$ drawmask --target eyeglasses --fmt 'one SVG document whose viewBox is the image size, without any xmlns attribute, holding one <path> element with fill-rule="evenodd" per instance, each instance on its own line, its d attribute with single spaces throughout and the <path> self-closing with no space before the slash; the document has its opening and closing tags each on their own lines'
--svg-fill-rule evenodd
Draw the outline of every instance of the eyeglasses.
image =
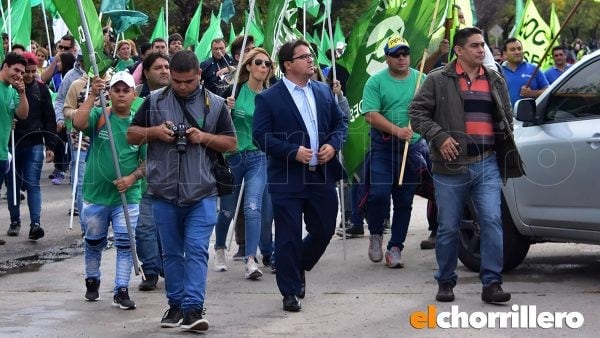
<svg viewBox="0 0 600 338">
<path fill-rule="evenodd" d="M 68 50 L 72 48 L 71 46 L 67 46 L 59 45 L 56 47 L 60 50 Z"/>
<path fill-rule="evenodd" d="M 267 60 L 258 59 L 254 59 L 253 61 L 256 66 L 261 66 L 264 62 L 264 65 L 268 68 L 270 68 L 272 66 L 272 62 Z"/>
<path fill-rule="evenodd" d="M 397 59 L 398 58 L 401 56 L 406 57 L 410 56 L 410 52 L 406 51 L 400 51 L 393 54 L 388 54 L 389 57 Z"/>
<path fill-rule="evenodd" d="M 314 54 L 310 53 L 306 54 L 304 54 L 294 57 L 292 57 L 292 60 L 301 59 L 306 61 L 314 59 Z"/>
</svg>

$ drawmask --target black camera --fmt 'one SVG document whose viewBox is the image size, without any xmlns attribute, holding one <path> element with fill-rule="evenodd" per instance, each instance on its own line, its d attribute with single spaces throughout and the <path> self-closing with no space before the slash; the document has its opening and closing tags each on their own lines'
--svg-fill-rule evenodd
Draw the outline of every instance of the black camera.
<svg viewBox="0 0 600 338">
<path fill-rule="evenodd" d="M 184 123 L 180 123 L 177 125 L 173 125 L 171 126 L 171 130 L 173 131 L 175 139 L 177 151 L 180 153 L 185 153 L 187 144 L 186 132 L 188 128 Z"/>
</svg>

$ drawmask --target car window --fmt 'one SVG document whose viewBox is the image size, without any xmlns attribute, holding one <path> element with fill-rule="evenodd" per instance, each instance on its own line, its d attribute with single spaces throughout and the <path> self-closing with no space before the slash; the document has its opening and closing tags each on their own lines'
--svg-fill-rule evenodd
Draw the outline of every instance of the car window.
<svg viewBox="0 0 600 338">
<path fill-rule="evenodd" d="M 584 66 L 577 69 L 576 73 L 563 83 L 559 85 L 551 95 L 545 117 L 545 121 L 550 122 L 556 122 L 577 120 L 595 118 L 600 118 L 600 59 L 595 59 L 594 61 Z"/>
</svg>

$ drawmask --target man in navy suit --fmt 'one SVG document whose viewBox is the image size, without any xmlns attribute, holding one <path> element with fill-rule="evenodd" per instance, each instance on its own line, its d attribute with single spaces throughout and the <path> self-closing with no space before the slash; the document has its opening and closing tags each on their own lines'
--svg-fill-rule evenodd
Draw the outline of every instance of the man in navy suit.
<svg viewBox="0 0 600 338">
<path fill-rule="evenodd" d="M 277 268 L 276 280 L 283 299 L 283 310 L 295 312 L 301 309 L 299 298 L 303 298 L 305 293 L 304 273 L 311 270 L 324 252 L 335 230 L 338 209 L 335 182 L 343 177 L 343 169 L 336 155 L 344 143 L 347 130 L 347 119 L 336 103 L 332 92 L 326 84 L 309 80 L 315 71 L 314 57 L 306 41 L 296 40 L 283 44 L 278 53 L 279 66 L 284 75 L 280 81 L 258 95 L 255 100 L 255 111 L 253 121 L 253 136 L 258 146 L 268 155 L 268 182 L 273 204 L 275 227 L 275 252 Z M 308 235 L 302 239 L 303 215 Z"/>
</svg>

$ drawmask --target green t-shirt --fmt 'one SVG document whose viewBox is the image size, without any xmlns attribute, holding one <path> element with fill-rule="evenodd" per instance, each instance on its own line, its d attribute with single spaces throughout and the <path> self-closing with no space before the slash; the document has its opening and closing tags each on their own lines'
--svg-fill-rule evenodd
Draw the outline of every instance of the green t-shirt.
<svg viewBox="0 0 600 338">
<path fill-rule="evenodd" d="M 116 65 L 115 66 L 115 72 L 123 71 L 127 69 L 127 67 L 128 67 L 134 64 L 135 62 L 134 60 L 130 58 L 130 59 L 126 61 L 122 59 L 120 59 L 118 60 Z"/>
<path fill-rule="evenodd" d="M 83 200 L 89 203 L 104 205 L 117 205 L 121 204 L 120 194 L 113 182 L 116 177 L 111 148 L 106 123 L 97 131 L 97 123 L 102 113 L 102 108 L 95 107 L 90 111 L 89 125 L 84 134 L 91 137 L 92 141 L 88 154 L 83 186 Z M 122 118 L 111 112 L 110 119 L 116 150 L 119 160 L 120 170 L 123 177 L 131 174 L 145 157 L 146 151 L 146 146 L 129 145 L 126 140 L 127 130 L 133 117 L 132 115 Z M 141 196 L 141 181 L 139 180 L 126 191 L 127 203 L 136 204 L 140 202 Z"/>
<path fill-rule="evenodd" d="M 0 160 L 8 160 L 8 147 L 15 111 L 20 102 L 18 93 L 13 87 L 4 81 L 0 81 Z"/>
<path fill-rule="evenodd" d="M 237 151 L 257 150 L 257 147 L 253 144 L 252 131 L 252 125 L 255 106 L 255 98 L 257 93 L 251 90 L 246 81 L 241 87 L 239 94 L 236 99 L 234 107 L 232 111 L 232 118 L 236 132 L 238 142 Z"/>
<path fill-rule="evenodd" d="M 408 108 L 413 99 L 419 71 L 410 68 L 410 74 L 405 78 L 401 80 L 396 79 L 391 76 L 387 68 L 370 77 L 367 81 L 364 87 L 361 111 L 363 115 L 369 112 L 378 112 L 395 125 L 401 127 L 407 127 L 410 121 L 408 113 Z M 421 136 L 417 133 L 413 133 L 411 144 L 419 140 Z M 421 84 L 426 76 L 425 75 L 421 77 Z"/>
</svg>

